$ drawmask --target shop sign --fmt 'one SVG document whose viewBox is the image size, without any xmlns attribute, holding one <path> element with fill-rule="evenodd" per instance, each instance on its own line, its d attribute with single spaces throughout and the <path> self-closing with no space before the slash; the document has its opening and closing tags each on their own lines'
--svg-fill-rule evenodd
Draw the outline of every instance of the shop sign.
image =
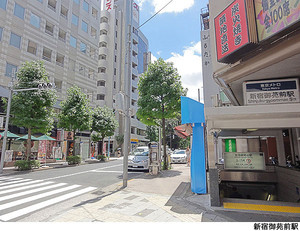
<svg viewBox="0 0 300 231">
<path fill-rule="evenodd" d="M 230 62 L 230 59 L 235 58 L 233 55 L 235 52 L 245 46 L 251 42 L 250 40 L 248 28 L 248 22 L 246 10 L 246 0 L 236 0 L 231 4 L 222 12 L 214 19 L 217 54 L 217 58 L 219 62 L 226 62 L 224 63 Z M 254 23 L 256 21 L 253 19 Z"/>
<path fill-rule="evenodd" d="M 201 31 L 201 38 L 202 58 L 203 68 L 206 69 L 210 67 L 212 62 L 211 61 L 211 53 L 210 48 L 211 50 L 210 41 L 210 37 L 209 30 L 203 30 L 205 31 Z"/>
<path fill-rule="evenodd" d="M 244 100 L 244 105 L 256 105 L 260 104 L 262 105 L 271 104 L 292 103 L 296 103 L 300 102 L 299 97 L 299 79 L 282 79 L 280 80 L 254 81 L 248 82 L 243 82 Z"/>
<path fill-rule="evenodd" d="M 113 8 L 114 4 L 114 0 L 105 0 L 105 4 L 104 2 L 105 5 L 104 6 L 106 11 L 110 12 Z"/>
<path fill-rule="evenodd" d="M 254 0 L 256 19 L 257 24 L 258 36 L 259 42 L 274 35 L 283 30 L 300 21 L 300 0 Z"/>
<path fill-rule="evenodd" d="M 64 140 L 73 140 L 74 138 L 74 132 L 68 131 L 64 131 Z"/>
<path fill-rule="evenodd" d="M 132 8 L 133 12 L 132 10 L 133 18 L 137 23 L 139 23 L 139 7 L 133 0 L 133 10 Z"/>
<path fill-rule="evenodd" d="M 265 164 L 264 153 L 260 152 L 225 152 L 224 155 L 224 169 L 235 170 L 265 170 Z"/>
<path fill-rule="evenodd" d="M 13 150 L 6 150 L 5 153 L 4 162 L 12 162 L 13 154 Z"/>
<path fill-rule="evenodd" d="M 225 152 L 236 152 L 236 139 L 225 139 Z"/>
<path fill-rule="evenodd" d="M 136 138 L 132 139 L 131 138 L 131 143 L 138 143 L 138 139 L 134 139 Z"/>
</svg>

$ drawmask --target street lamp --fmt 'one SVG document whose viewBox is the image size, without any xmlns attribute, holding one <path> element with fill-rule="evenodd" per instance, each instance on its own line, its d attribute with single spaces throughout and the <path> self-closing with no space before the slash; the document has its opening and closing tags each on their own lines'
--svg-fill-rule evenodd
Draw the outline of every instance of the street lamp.
<svg viewBox="0 0 300 231">
<path fill-rule="evenodd" d="M 4 134 L 3 141 L 1 156 L 0 167 L 0 174 L 3 174 L 4 160 L 6 152 L 7 135 L 8 131 L 9 118 L 10 114 L 11 104 L 12 96 L 14 92 L 18 92 L 36 90 L 45 90 L 50 89 L 55 87 L 56 86 L 52 83 L 40 83 L 37 88 L 16 89 L 13 89 L 14 86 L 15 70 L 14 68 L 12 71 L 12 80 L 10 83 L 9 87 L 9 91 L 7 107 L 6 117 Z"/>
</svg>

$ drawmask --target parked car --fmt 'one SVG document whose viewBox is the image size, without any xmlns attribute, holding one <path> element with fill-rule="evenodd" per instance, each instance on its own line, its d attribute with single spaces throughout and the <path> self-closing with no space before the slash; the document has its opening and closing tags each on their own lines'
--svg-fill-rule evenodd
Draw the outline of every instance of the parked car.
<svg viewBox="0 0 300 231">
<path fill-rule="evenodd" d="M 171 163 L 187 163 L 187 157 L 186 150 L 175 150 L 171 155 Z"/>
<path fill-rule="evenodd" d="M 143 147 L 138 147 L 132 151 L 128 157 L 128 170 L 149 170 L 149 148 L 146 146 L 141 146 Z"/>
</svg>

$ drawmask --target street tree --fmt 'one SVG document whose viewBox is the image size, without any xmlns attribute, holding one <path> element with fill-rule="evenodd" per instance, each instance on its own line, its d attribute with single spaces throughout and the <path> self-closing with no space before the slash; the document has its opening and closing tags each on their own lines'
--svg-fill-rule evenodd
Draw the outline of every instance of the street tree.
<svg viewBox="0 0 300 231">
<path fill-rule="evenodd" d="M 58 127 L 62 128 L 68 131 L 72 131 L 74 134 L 73 138 L 74 146 L 73 153 L 76 154 L 75 150 L 76 132 L 90 130 L 91 126 L 91 109 L 86 94 L 83 93 L 79 87 L 73 86 L 67 90 L 67 98 L 61 102 L 61 111 L 59 117 Z"/>
<path fill-rule="evenodd" d="M 164 164 L 163 168 L 166 169 L 168 168 L 167 156 L 166 151 L 166 119 L 171 118 L 176 118 L 180 112 L 181 107 L 180 98 L 182 95 L 186 95 L 186 90 L 183 89 L 180 79 L 181 78 L 172 63 L 166 62 L 161 58 L 156 61 L 148 66 L 148 69 L 145 73 L 141 75 L 138 86 L 139 94 L 137 115 L 140 120 L 147 125 L 158 125 L 162 127 L 163 148 Z"/>
<path fill-rule="evenodd" d="M 39 84 L 45 83 L 49 83 L 48 75 L 45 69 L 43 62 L 38 61 L 25 62 L 16 74 L 17 80 L 16 84 L 14 85 L 14 89 L 29 89 L 33 88 L 34 90 L 19 91 L 13 94 L 11 105 L 11 114 L 13 115 L 10 120 L 13 125 L 27 128 L 28 132 L 28 138 L 26 148 L 26 158 L 28 161 L 31 151 L 31 135 L 34 133 L 42 133 L 47 134 L 53 127 L 54 117 L 55 115 L 53 107 L 57 98 L 55 89 L 47 89 L 41 90 L 37 89 Z"/>
<path fill-rule="evenodd" d="M 158 140 L 159 133 L 158 128 L 157 126 L 152 125 L 148 125 L 146 128 L 146 136 L 145 138 L 150 140 L 150 142 L 157 142 Z"/>
<path fill-rule="evenodd" d="M 102 107 L 96 107 L 93 112 L 92 115 L 92 124 L 91 128 L 92 132 L 92 137 L 93 141 L 101 141 L 101 145 L 100 150 L 101 150 L 101 154 L 103 154 L 103 146 L 105 137 L 108 137 L 114 135 L 114 133 L 115 129 L 119 126 L 116 118 L 112 109 L 111 109 L 106 106 Z"/>
</svg>

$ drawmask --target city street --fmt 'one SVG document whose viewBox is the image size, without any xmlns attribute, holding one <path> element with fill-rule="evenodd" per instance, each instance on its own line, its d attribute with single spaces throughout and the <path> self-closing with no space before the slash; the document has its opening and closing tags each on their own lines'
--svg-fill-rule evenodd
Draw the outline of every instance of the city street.
<svg viewBox="0 0 300 231">
<path fill-rule="evenodd" d="M 121 159 L 111 161 L 82 165 L 71 167 L 57 168 L 28 172 L 22 172 L 11 175 L 0 177 L 0 184 L 1 188 L 0 193 L 0 221 L 40 221 L 64 210 L 68 210 L 72 206 L 80 204 L 80 202 L 92 200 L 97 198 L 105 193 L 107 187 L 119 187 L 122 183 L 122 178 L 123 164 Z M 143 172 L 129 172 L 128 175 L 129 180 L 142 174 L 146 174 Z"/>
</svg>

